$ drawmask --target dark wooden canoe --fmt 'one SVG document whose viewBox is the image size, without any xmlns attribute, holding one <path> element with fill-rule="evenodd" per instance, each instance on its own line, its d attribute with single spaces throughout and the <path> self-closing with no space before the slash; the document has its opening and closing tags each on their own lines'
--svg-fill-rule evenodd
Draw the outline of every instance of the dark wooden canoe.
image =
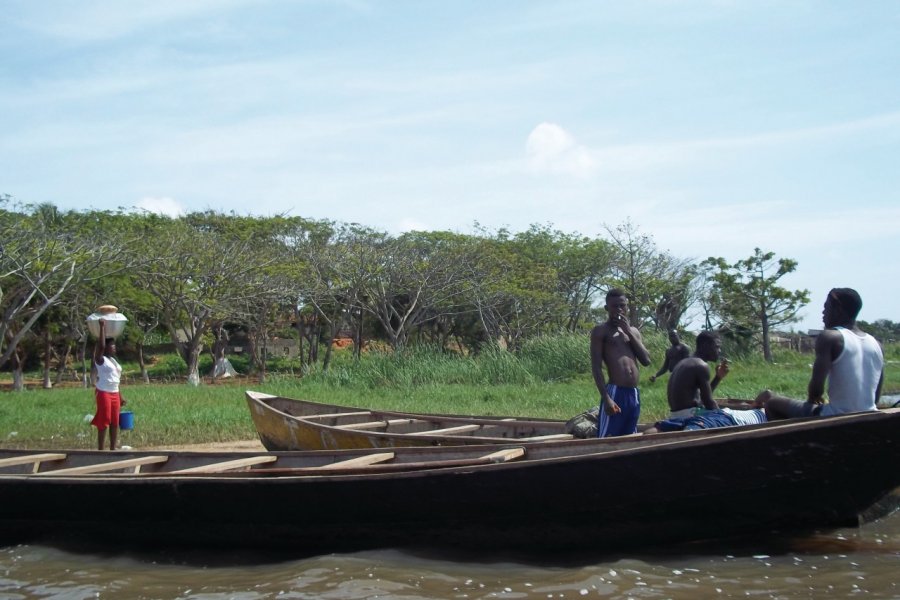
<svg viewBox="0 0 900 600">
<path fill-rule="evenodd" d="M 580 549 L 608 552 L 689 541 L 774 532 L 784 535 L 858 523 L 859 517 L 900 485 L 900 408 L 821 419 L 790 420 L 749 428 L 727 428 L 712 434 L 683 437 L 679 434 L 527 444 L 273 453 L 165 453 L 69 451 L 64 459 L 42 459 L 37 473 L 24 451 L 2 451 L 0 461 L 0 537 L 3 541 L 46 540 L 94 540 L 100 543 L 286 548 L 298 554 L 403 546 L 528 550 L 543 552 Z M 95 474 L 60 470 L 110 461 L 142 461 L 140 473 L 126 473 L 134 464 Z M 201 467 L 211 473 L 171 473 Z M 342 461 L 345 468 L 322 468 Z"/>
</svg>

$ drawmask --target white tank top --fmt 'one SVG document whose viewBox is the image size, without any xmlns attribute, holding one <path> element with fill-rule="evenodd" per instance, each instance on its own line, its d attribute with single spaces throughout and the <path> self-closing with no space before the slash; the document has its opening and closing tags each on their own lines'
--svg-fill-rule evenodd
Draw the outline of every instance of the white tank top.
<svg viewBox="0 0 900 600">
<path fill-rule="evenodd" d="M 118 362 L 113 357 L 105 356 L 102 364 L 97 364 L 97 377 L 96 388 L 101 391 L 110 392 L 118 392 L 122 370 Z"/>
<path fill-rule="evenodd" d="M 877 341 L 870 335 L 863 333 L 859 335 L 845 328 L 837 327 L 843 338 L 844 346 L 840 354 L 832 363 L 828 378 L 828 391 L 829 401 L 823 408 L 821 414 L 827 416 L 854 412 L 871 411 L 876 410 L 875 394 L 882 372 L 884 361 L 882 351 Z"/>
</svg>

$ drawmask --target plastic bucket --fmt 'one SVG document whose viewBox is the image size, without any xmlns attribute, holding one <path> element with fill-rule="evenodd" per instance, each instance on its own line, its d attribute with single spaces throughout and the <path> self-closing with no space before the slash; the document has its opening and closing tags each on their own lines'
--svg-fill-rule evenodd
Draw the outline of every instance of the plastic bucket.
<svg viewBox="0 0 900 600">
<path fill-rule="evenodd" d="M 119 417 L 119 428 L 122 430 L 133 430 L 134 426 L 134 417 L 133 412 L 129 411 L 121 411 Z"/>
</svg>

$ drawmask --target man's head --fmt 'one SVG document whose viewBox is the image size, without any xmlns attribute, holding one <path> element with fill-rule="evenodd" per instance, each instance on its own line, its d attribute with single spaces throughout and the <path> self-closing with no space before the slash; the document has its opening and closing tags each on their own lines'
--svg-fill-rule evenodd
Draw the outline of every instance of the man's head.
<svg viewBox="0 0 900 600">
<path fill-rule="evenodd" d="M 721 348 L 721 341 L 718 335 L 712 331 L 703 331 L 697 336 L 696 343 L 696 349 L 695 354 L 704 360 L 709 361 L 715 361 L 719 359 Z"/>
<path fill-rule="evenodd" d="M 668 331 L 668 338 L 672 346 L 676 346 L 680 343 L 680 339 L 678 334 L 676 330 L 674 329 Z"/>
<path fill-rule="evenodd" d="M 850 288 L 834 288 L 828 293 L 823 310 L 823 322 L 826 327 L 853 325 L 862 306 L 862 300 L 858 293 L 854 290 Z"/>
<path fill-rule="evenodd" d="M 628 305 L 628 299 L 624 291 L 619 288 L 611 288 L 606 295 L 606 303 L 605 308 L 609 314 L 609 318 L 612 322 L 618 320 L 619 316 L 625 315 L 627 313 Z"/>
</svg>

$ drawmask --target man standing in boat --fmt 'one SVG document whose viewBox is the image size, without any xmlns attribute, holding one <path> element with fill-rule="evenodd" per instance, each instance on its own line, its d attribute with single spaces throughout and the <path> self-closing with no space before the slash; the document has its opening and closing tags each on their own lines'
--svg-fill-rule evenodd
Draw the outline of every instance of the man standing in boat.
<svg viewBox="0 0 900 600">
<path fill-rule="evenodd" d="M 120 410 L 125 404 L 119 390 L 122 368 L 115 358 L 116 352 L 115 338 L 106 338 L 106 323 L 105 319 L 99 319 L 99 333 L 95 346 L 93 359 L 97 375 L 95 388 L 96 412 L 91 424 L 97 427 L 98 450 L 104 450 L 107 428 L 109 432 L 109 450 L 116 450 Z"/>
<path fill-rule="evenodd" d="M 645 366 L 651 365 L 649 353 L 643 344 L 641 335 L 637 328 L 630 325 L 627 317 L 628 299 L 623 290 L 615 288 L 607 292 L 605 308 L 609 318 L 591 331 L 590 346 L 592 373 L 600 395 L 600 404 L 598 428 L 598 437 L 620 436 L 636 433 L 640 409 L 638 363 Z M 608 382 L 604 377 L 603 370 L 604 365 L 608 375 Z"/>
<path fill-rule="evenodd" d="M 861 296 L 852 288 L 833 288 L 827 295 L 823 310 L 823 321 L 825 328 L 816 339 L 814 362 L 806 402 L 774 395 L 770 390 L 763 391 L 757 398 L 757 402 L 764 402 L 769 419 L 814 416 L 830 416 L 854 412 L 874 411 L 881 394 L 884 361 L 882 349 L 876 339 L 861 331 L 856 324 L 856 318 L 862 306 Z M 828 394 L 828 404 L 824 400 L 826 379 Z"/>
<path fill-rule="evenodd" d="M 670 347 L 666 350 L 664 362 L 657 373 L 651 376 L 649 380 L 652 383 L 663 374 L 667 372 L 671 373 L 680 361 L 690 356 L 690 350 L 688 346 L 681 341 L 676 330 L 672 328 L 669 332 Z"/>
</svg>

